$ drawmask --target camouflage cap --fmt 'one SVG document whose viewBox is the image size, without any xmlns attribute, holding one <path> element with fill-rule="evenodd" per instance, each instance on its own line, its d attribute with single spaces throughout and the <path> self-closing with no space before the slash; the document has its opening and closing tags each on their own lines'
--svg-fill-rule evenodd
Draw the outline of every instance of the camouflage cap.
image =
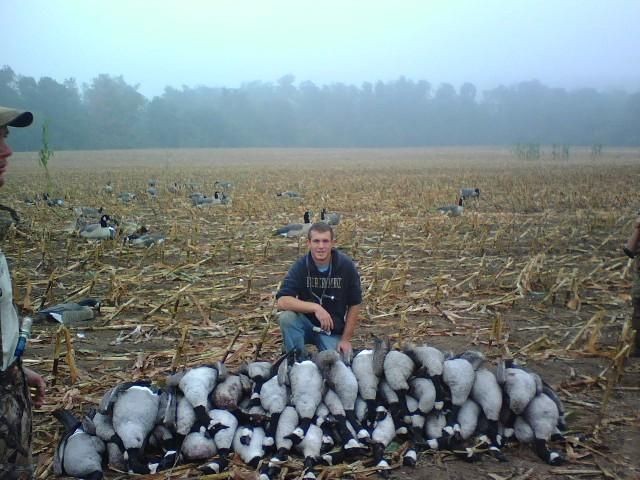
<svg viewBox="0 0 640 480">
<path fill-rule="evenodd" d="M 26 127 L 30 125 L 33 121 L 33 116 L 32 112 L 16 110 L 11 108 L 0 106 L 0 126 L 4 126 L 6 125 L 14 127 Z"/>
</svg>

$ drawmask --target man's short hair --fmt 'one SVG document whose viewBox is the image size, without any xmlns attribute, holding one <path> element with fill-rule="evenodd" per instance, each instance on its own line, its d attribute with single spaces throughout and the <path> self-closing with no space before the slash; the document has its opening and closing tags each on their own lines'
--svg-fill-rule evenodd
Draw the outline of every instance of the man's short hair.
<svg viewBox="0 0 640 480">
<path fill-rule="evenodd" d="M 309 229 L 307 235 L 308 240 L 311 240 L 311 235 L 313 231 L 320 233 L 331 232 L 331 237 L 330 235 L 331 240 L 334 240 L 334 233 L 332 228 L 329 224 L 321 222 L 317 223 L 313 223 Z"/>
</svg>

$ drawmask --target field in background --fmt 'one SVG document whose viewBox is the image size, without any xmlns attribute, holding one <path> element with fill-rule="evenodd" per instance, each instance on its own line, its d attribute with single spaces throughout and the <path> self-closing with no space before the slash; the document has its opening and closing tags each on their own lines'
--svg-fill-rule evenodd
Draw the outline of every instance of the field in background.
<svg viewBox="0 0 640 480">
<path fill-rule="evenodd" d="M 394 471 L 394 476 L 444 478 L 574 478 L 634 478 L 640 474 L 637 445 L 640 440 L 639 360 L 624 358 L 623 325 L 630 315 L 630 263 L 621 251 L 639 206 L 640 152 L 633 150 L 606 151 L 596 159 L 586 150 L 573 150 L 568 161 L 520 161 L 507 150 L 465 149 L 306 150 L 282 149 L 57 152 L 49 164 L 56 196 L 64 197 L 68 206 L 101 206 L 121 223 L 135 221 L 168 236 L 164 245 L 142 250 L 123 246 L 121 241 L 87 242 L 64 231 L 75 219 L 71 209 L 26 205 L 23 200 L 44 191 L 47 182 L 34 154 L 15 154 L 0 201 L 18 210 L 23 220 L 3 244 L 14 275 L 16 302 L 27 311 L 91 294 L 105 300 L 101 316 L 84 326 L 71 328 L 78 377 L 73 383 L 69 357 L 60 360 L 56 385 L 49 389 L 49 402 L 36 416 L 36 450 L 41 456 L 40 479 L 50 474 L 52 447 L 60 433 L 49 412 L 63 405 L 81 411 L 98 402 L 108 386 L 135 378 L 163 379 L 173 366 L 208 364 L 228 355 L 227 362 L 233 367 L 256 356 L 272 359 L 280 352 L 279 333 L 274 317 L 273 296 L 290 263 L 304 251 L 304 242 L 273 237 L 274 228 L 301 219 L 304 209 L 341 211 L 343 220 L 337 228 L 338 246 L 360 263 L 366 306 L 354 346 L 361 349 L 371 344 L 371 334 L 389 334 L 397 347 L 407 340 L 429 342 L 440 348 L 459 352 L 470 347 L 484 352 L 492 361 L 508 354 L 535 370 L 559 390 L 568 410 L 570 430 L 588 435 L 585 444 L 568 449 L 569 464 L 550 469 L 527 448 L 507 448 L 508 464 L 500 464 L 489 458 L 471 466 L 444 454 L 422 454 L 416 471 Z M 37 324 L 27 362 L 53 382 L 53 347 L 57 325 Z M 233 182 L 231 206 L 192 207 L 188 194 L 194 189 L 211 196 L 216 180 Z M 441 217 L 435 207 L 454 203 L 460 187 L 480 187 L 480 201 L 467 203 L 463 217 Z M 304 201 L 280 199 L 275 193 L 292 189 L 304 195 Z M 148 178 L 159 179 L 158 198 L 150 198 L 146 191 Z M 123 205 L 116 196 L 121 190 L 137 193 L 137 200 Z M 174 478 L 197 473 L 181 466 Z M 183 188 L 175 195 L 166 189 L 176 181 Z M 112 196 L 102 189 L 108 181 L 114 186 Z"/>
</svg>

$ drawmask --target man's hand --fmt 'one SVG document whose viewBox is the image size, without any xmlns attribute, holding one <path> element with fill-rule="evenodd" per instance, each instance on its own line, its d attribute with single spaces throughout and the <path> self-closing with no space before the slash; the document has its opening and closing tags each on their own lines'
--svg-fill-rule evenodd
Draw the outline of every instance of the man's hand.
<svg viewBox="0 0 640 480">
<path fill-rule="evenodd" d="M 29 368 L 23 367 L 28 387 L 34 387 L 36 392 L 32 392 L 32 402 L 35 407 L 38 408 L 42 407 L 44 402 L 46 384 L 42 376 L 37 373 Z"/>
<path fill-rule="evenodd" d="M 350 341 L 348 340 L 340 340 L 340 341 L 337 347 L 337 351 L 342 354 L 344 358 L 350 358 L 352 353 L 352 346 Z"/>
<path fill-rule="evenodd" d="M 314 314 L 318 320 L 322 329 L 329 332 L 333 330 L 334 325 L 333 320 L 330 314 L 320 305 L 316 303 L 316 307 L 314 313 Z"/>
</svg>

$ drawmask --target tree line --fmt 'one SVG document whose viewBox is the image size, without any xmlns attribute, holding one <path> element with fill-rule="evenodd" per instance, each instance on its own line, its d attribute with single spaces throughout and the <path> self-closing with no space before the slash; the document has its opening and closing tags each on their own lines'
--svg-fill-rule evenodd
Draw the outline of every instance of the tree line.
<svg viewBox="0 0 640 480">
<path fill-rule="evenodd" d="M 138 91 L 139 86 L 127 83 L 122 76 L 102 74 L 80 87 L 73 78 L 60 82 L 48 77 L 35 78 L 17 74 L 8 65 L 0 68 L 0 104 L 33 110 L 39 123 L 47 122 L 50 145 L 54 150 L 206 147 L 417 147 L 421 146 L 542 144 L 640 146 L 640 92 L 600 91 L 590 88 L 570 90 L 548 87 L 535 80 L 485 90 L 480 97 L 474 84 L 466 83 L 457 89 L 448 82 L 435 86 L 424 80 L 416 81 L 403 77 L 387 82 L 366 82 L 359 86 L 337 83 L 321 86 L 307 80 L 296 84 L 294 75 L 286 75 L 274 82 L 255 81 L 243 84 L 240 88 L 208 87 L 166 87 L 163 94 L 149 99 Z M 37 150 L 41 144 L 41 129 L 31 127 L 12 140 L 15 150 Z"/>
</svg>

